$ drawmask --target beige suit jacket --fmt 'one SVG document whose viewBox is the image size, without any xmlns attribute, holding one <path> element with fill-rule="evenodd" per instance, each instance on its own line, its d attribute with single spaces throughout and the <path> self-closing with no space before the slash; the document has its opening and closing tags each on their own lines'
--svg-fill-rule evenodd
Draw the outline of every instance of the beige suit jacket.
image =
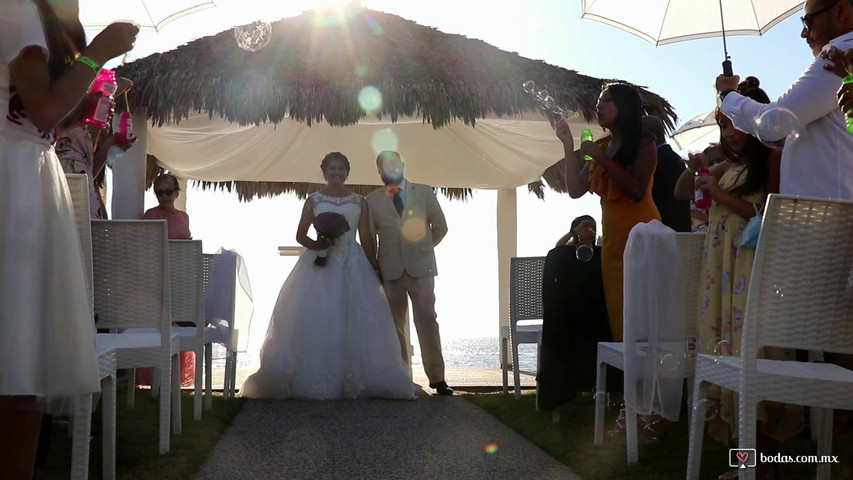
<svg viewBox="0 0 853 480">
<path fill-rule="evenodd" d="M 414 278 L 437 275 L 434 246 L 439 243 L 447 232 L 447 227 L 445 218 L 432 187 L 407 181 L 405 183 L 405 202 L 402 216 L 398 215 L 391 197 L 381 188 L 369 193 L 366 198 L 368 204 L 371 234 L 378 237 L 378 258 L 383 278 L 387 280 L 393 280 L 401 277 L 404 271 Z"/>
</svg>

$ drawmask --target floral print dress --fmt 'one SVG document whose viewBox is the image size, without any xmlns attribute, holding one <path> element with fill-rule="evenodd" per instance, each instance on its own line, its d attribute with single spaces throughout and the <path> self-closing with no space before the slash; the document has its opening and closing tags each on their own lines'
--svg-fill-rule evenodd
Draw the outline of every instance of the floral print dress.
<svg viewBox="0 0 853 480">
<path fill-rule="evenodd" d="M 748 220 L 735 213 L 728 207 L 714 201 L 708 213 L 708 224 L 703 254 L 703 264 L 700 285 L 700 309 L 698 321 L 699 347 L 701 353 L 716 355 L 737 356 L 741 355 L 741 343 L 748 290 L 755 251 L 754 247 L 740 246 L 743 230 Z M 710 397 L 720 400 L 713 407 L 709 405 L 709 412 L 709 435 L 724 443 L 737 436 L 737 395 L 713 385 L 709 390 Z M 781 440 L 798 432 L 802 427 L 802 407 L 773 404 L 772 409 L 759 407 L 759 418 L 762 422 L 761 432 Z M 729 192 L 741 186 L 746 180 L 748 168 L 746 164 L 730 167 L 719 180 L 720 187 Z M 761 205 L 766 200 L 763 190 L 740 196 L 742 200 Z M 766 349 L 766 358 L 793 358 L 793 352 L 777 349 Z"/>
</svg>

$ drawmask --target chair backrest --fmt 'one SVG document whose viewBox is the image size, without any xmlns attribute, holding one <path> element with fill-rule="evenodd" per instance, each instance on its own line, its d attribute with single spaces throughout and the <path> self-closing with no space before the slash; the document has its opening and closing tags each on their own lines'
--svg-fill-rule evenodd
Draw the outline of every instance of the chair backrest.
<svg viewBox="0 0 853 480">
<path fill-rule="evenodd" d="M 171 314 L 173 322 L 192 322 L 202 333 L 204 326 L 204 276 L 202 240 L 168 240 L 171 296 Z"/>
<path fill-rule="evenodd" d="M 853 354 L 853 293 L 850 281 L 853 264 L 853 201 L 806 198 L 774 194 L 770 196 L 764 214 L 749 287 L 742 342 L 742 355 L 753 369 L 758 349 L 763 346 L 771 346 Z"/>
<path fill-rule="evenodd" d="M 542 285 L 545 257 L 512 257 L 510 265 L 510 325 L 513 329 L 518 321 L 543 319 Z"/>
<path fill-rule="evenodd" d="M 66 180 L 70 191 L 78 234 L 85 266 L 86 279 L 90 298 L 94 296 L 93 289 L 93 274 L 91 224 L 90 201 L 88 176 L 84 174 L 65 174 Z"/>
<path fill-rule="evenodd" d="M 230 348 L 235 322 L 236 296 L 236 255 L 218 253 L 220 254 L 204 254 L 204 307 L 205 323 L 216 327 L 219 332 L 221 342 Z"/>
<path fill-rule="evenodd" d="M 93 246 L 95 307 L 98 312 L 98 327 L 113 329 L 140 327 L 155 328 L 164 332 L 171 328 L 169 259 L 167 237 L 167 225 L 165 220 L 91 220 Z"/>
<path fill-rule="evenodd" d="M 681 270 L 679 278 L 684 279 L 685 305 L 684 316 L 686 329 L 685 334 L 687 338 L 695 341 L 698 335 L 698 316 L 700 307 L 699 294 L 698 296 L 702 267 L 702 258 L 706 234 L 701 232 L 693 233 L 676 233 L 677 246 L 680 256 L 680 266 Z"/>
</svg>

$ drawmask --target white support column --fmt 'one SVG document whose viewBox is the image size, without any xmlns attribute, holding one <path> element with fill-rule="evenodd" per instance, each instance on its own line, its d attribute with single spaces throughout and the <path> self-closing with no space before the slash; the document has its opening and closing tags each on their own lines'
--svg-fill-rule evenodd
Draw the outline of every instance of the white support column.
<svg viewBox="0 0 853 480">
<path fill-rule="evenodd" d="M 499 288 L 498 296 L 499 300 L 499 323 L 498 336 L 500 333 L 500 327 L 509 325 L 509 293 L 510 259 L 517 255 L 517 201 L 516 188 L 510 189 L 499 189 L 497 196 L 497 237 Z"/>
<path fill-rule="evenodd" d="M 146 108 L 142 107 L 133 110 L 133 132 L 137 139 L 133 146 L 126 153 L 116 160 L 112 168 L 112 203 L 110 215 L 110 219 L 141 219 L 144 212 L 144 198 L 146 171 L 147 133 Z"/>
</svg>

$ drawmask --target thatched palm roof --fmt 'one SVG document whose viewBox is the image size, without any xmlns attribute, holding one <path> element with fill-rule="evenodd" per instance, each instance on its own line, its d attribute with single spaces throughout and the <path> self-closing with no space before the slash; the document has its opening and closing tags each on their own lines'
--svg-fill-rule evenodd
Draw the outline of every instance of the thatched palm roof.
<svg viewBox="0 0 853 480">
<path fill-rule="evenodd" d="M 169 52 L 154 54 L 118 68 L 119 74 L 134 81 L 129 100 L 133 106 L 145 106 L 151 123 L 158 125 L 179 122 L 192 112 L 207 112 L 241 125 L 277 123 L 286 117 L 309 124 L 324 121 L 343 128 L 371 115 L 380 118 L 419 117 L 437 129 L 455 120 L 474 126 L 479 118 L 515 116 L 538 109 L 536 102 L 519 87 L 527 80 L 534 80 L 539 89 L 547 89 L 560 104 L 580 112 L 586 120 L 594 120 L 596 100 L 603 84 L 607 81 L 503 51 L 484 42 L 440 31 L 391 14 L 366 9 L 354 3 L 342 8 L 319 9 L 273 23 L 271 41 L 264 49 L 253 53 L 238 48 L 232 30 L 196 40 Z M 661 118 L 670 129 L 677 118 L 670 104 L 663 98 L 640 87 L 648 113 Z M 383 100 L 379 110 L 367 114 L 358 104 L 358 94 L 365 85 L 378 88 Z M 262 191 L 289 190 L 288 186 L 256 186 Z"/>
</svg>

